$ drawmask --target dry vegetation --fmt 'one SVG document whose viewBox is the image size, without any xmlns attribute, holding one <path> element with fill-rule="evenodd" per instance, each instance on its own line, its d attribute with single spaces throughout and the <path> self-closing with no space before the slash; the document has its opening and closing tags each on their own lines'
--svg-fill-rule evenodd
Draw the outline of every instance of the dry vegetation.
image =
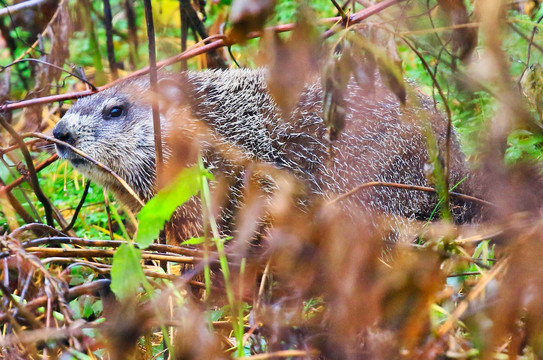
<svg viewBox="0 0 543 360">
<path fill-rule="evenodd" d="M 540 26 L 543 12 L 538 1 L 452 0 L 318 1 L 314 2 L 266 1 L 201 1 L 59 0 L 29 1 L 1 9 L 0 136 L 0 270 L 0 357 L 7 359 L 131 359 L 217 359 L 239 357 L 250 359 L 348 359 L 543 358 L 543 243 L 541 158 L 543 77 Z M 369 83 L 377 70 L 400 101 L 414 88 L 411 81 L 436 100 L 436 105 L 456 128 L 473 167 L 483 174 L 488 213 L 482 223 L 458 225 L 447 220 L 447 207 L 442 207 L 441 221 L 414 225 L 424 228 L 419 238 L 394 244 L 387 241 L 388 219 L 325 202 L 304 211 L 293 205 L 294 189 L 292 177 L 277 174 L 278 188 L 268 206 L 257 184 L 249 182 L 233 239 L 217 237 L 212 218 L 216 197 L 203 170 L 191 175 L 204 205 L 203 220 L 210 223 L 206 236 L 175 246 L 150 242 L 164 224 L 137 217 L 57 159 L 48 134 L 75 98 L 109 87 L 117 79 L 157 71 L 150 52 L 157 55 L 158 64 L 171 70 L 263 65 L 273 74 L 269 87 L 283 111 L 289 112 L 310 71 L 319 71 L 326 86 L 325 116 L 332 141 L 341 135 L 345 120 L 341 114 L 342 96 L 349 76 Z M 435 189 L 445 205 L 449 198 L 447 153 L 438 155 L 444 165 L 435 178 Z M 259 244 L 246 245 L 253 238 L 259 213 L 267 213 L 273 224 Z M 154 13 L 154 29 L 149 24 L 149 13 Z M 176 198 L 164 207 L 176 208 Z M 263 171 L 278 171 L 261 164 Z"/>
</svg>

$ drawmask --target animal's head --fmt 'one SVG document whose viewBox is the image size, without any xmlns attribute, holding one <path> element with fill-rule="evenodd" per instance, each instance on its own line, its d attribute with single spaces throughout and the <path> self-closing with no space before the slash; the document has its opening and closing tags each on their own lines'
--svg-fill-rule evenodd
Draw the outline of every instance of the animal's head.
<svg viewBox="0 0 543 360">
<path fill-rule="evenodd" d="M 128 182 L 143 198 L 147 198 L 152 191 L 155 177 L 155 154 L 153 132 L 152 113 L 149 100 L 148 81 L 144 78 L 139 78 L 122 82 L 116 86 L 77 101 L 56 125 L 53 130 L 54 137 L 67 143 L 82 151 L 92 158 L 104 164 Z M 57 151 L 60 158 L 69 160 L 76 169 L 92 180 L 114 190 L 119 186 L 114 178 L 101 169 L 75 153 L 65 146 L 57 145 Z"/>
</svg>

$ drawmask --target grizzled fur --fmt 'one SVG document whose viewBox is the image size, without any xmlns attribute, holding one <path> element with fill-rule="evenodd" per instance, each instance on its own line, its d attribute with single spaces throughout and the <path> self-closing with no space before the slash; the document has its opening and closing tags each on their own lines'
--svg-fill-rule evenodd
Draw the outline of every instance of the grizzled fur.
<svg viewBox="0 0 543 360">
<path fill-rule="evenodd" d="M 348 106 L 345 131 L 330 148 L 322 118 L 322 104 L 323 92 L 319 81 L 309 84 L 302 93 L 298 104 L 288 119 L 283 119 L 275 102 L 267 90 L 264 70 L 240 70 L 188 72 L 181 76 L 169 77 L 180 91 L 182 109 L 177 108 L 162 115 L 162 123 L 165 128 L 184 127 L 190 132 L 191 122 L 203 122 L 210 131 L 202 140 L 206 164 L 213 172 L 230 174 L 238 179 L 243 178 L 244 169 L 237 168 L 221 153 L 227 145 L 247 159 L 268 163 L 288 171 L 306 183 L 311 192 L 326 198 L 332 198 L 366 182 L 375 181 L 430 186 L 424 169 L 428 167 L 427 138 L 423 135 L 431 128 L 442 152 L 445 144 L 446 122 L 434 109 L 431 102 L 422 96 L 416 95 L 408 97 L 408 107 L 401 107 L 395 97 L 379 81 L 373 91 L 361 88 L 354 82 L 350 83 L 345 95 Z M 69 132 L 75 146 L 109 167 L 128 182 L 147 201 L 155 192 L 155 156 L 152 119 L 149 101 L 147 77 L 125 81 L 109 89 L 78 101 L 55 127 L 55 133 Z M 429 193 L 384 187 L 376 187 L 362 190 L 345 200 L 351 203 L 412 219 L 428 219 L 436 206 L 436 195 Z M 58 147 L 59 156 L 68 160 L 82 173 L 113 191 L 120 200 L 138 211 L 138 205 L 109 175 L 62 147 Z M 452 138 L 450 184 L 454 185 L 469 177 L 454 190 L 463 193 L 474 194 L 474 187 L 457 141 Z M 451 210 L 457 222 L 472 221 L 477 211 L 473 204 L 452 198 Z M 116 118 L 107 118 L 108 111 L 114 106 L 123 106 L 123 116 Z M 234 181 L 231 189 L 237 197 L 241 196 L 239 181 Z M 189 118 L 189 125 L 176 125 L 181 117 Z M 186 234 L 193 237 L 198 225 Z M 195 214 L 186 212 L 185 216 L 196 219 Z M 166 142 L 167 158 L 170 148 Z M 423 124 L 432 124 L 426 130 Z"/>
<path fill-rule="evenodd" d="M 142 96 L 148 89 L 148 82 L 142 78 L 128 81 L 91 96 L 79 99 L 56 125 L 53 131 L 54 136 L 71 144 L 96 160 L 107 166 L 126 181 L 138 194 L 145 201 L 150 199 L 155 191 L 155 154 L 153 132 L 152 114 L 148 101 L 144 101 Z M 130 194 L 126 193 L 116 179 L 63 146 L 57 145 L 57 151 L 60 157 L 69 160 L 74 167 L 85 176 L 110 190 L 124 203 L 135 210 L 139 206 Z M 107 113 L 115 106 L 122 106 L 124 110 L 123 115 L 118 118 L 108 118 Z M 70 133 L 70 139 L 63 139 L 62 135 Z"/>
</svg>

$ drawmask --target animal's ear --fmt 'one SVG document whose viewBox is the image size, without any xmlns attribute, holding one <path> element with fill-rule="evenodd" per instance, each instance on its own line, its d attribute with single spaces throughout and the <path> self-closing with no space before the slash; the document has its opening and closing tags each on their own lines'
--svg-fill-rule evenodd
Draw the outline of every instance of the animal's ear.
<svg viewBox="0 0 543 360">
<path fill-rule="evenodd" d="M 176 107 L 185 104 L 187 99 L 182 90 L 182 85 L 179 81 L 169 78 L 162 78 L 157 83 L 157 95 L 161 111 L 168 111 L 172 107 Z"/>
</svg>

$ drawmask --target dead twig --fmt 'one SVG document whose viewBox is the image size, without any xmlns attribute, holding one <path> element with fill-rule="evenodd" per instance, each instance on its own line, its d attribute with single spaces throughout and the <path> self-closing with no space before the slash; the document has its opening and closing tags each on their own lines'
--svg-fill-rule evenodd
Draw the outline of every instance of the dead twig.
<svg viewBox="0 0 543 360">
<path fill-rule="evenodd" d="M 73 287 L 67 291 L 66 298 L 67 301 L 70 301 L 82 295 L 95 293 L 101 290 L 109 288 L 111 280 L 107 279 L 101 279 L 82 285 Z M 45 295 L 34 299 L 30 301 L 20 308 L 24 310 L 24 311 L 29 312 L 36 310 L 38 308 L 46 305 L 48 297 Z M 0 324 L 6 321 L 10 315 L 10 313 L 0 314 Z"/>
<path fill-rule="evenodd" d="M 24 250 L 40 258 L 52 256 L 63 257 L 80 257 L 84 258 L 107 257 L 113 257 L 116 251 L 112 250 L 92 249 L 78 249 L 56 248 L 29 247 Z M 199 261 L 197 258 L 189 256 L 173 255 L 157 254 L 146 251 L 142 251 L 142 258 L 150 260 L 162 260 L 176 263 L 193 264 Z"/>
</svg>

